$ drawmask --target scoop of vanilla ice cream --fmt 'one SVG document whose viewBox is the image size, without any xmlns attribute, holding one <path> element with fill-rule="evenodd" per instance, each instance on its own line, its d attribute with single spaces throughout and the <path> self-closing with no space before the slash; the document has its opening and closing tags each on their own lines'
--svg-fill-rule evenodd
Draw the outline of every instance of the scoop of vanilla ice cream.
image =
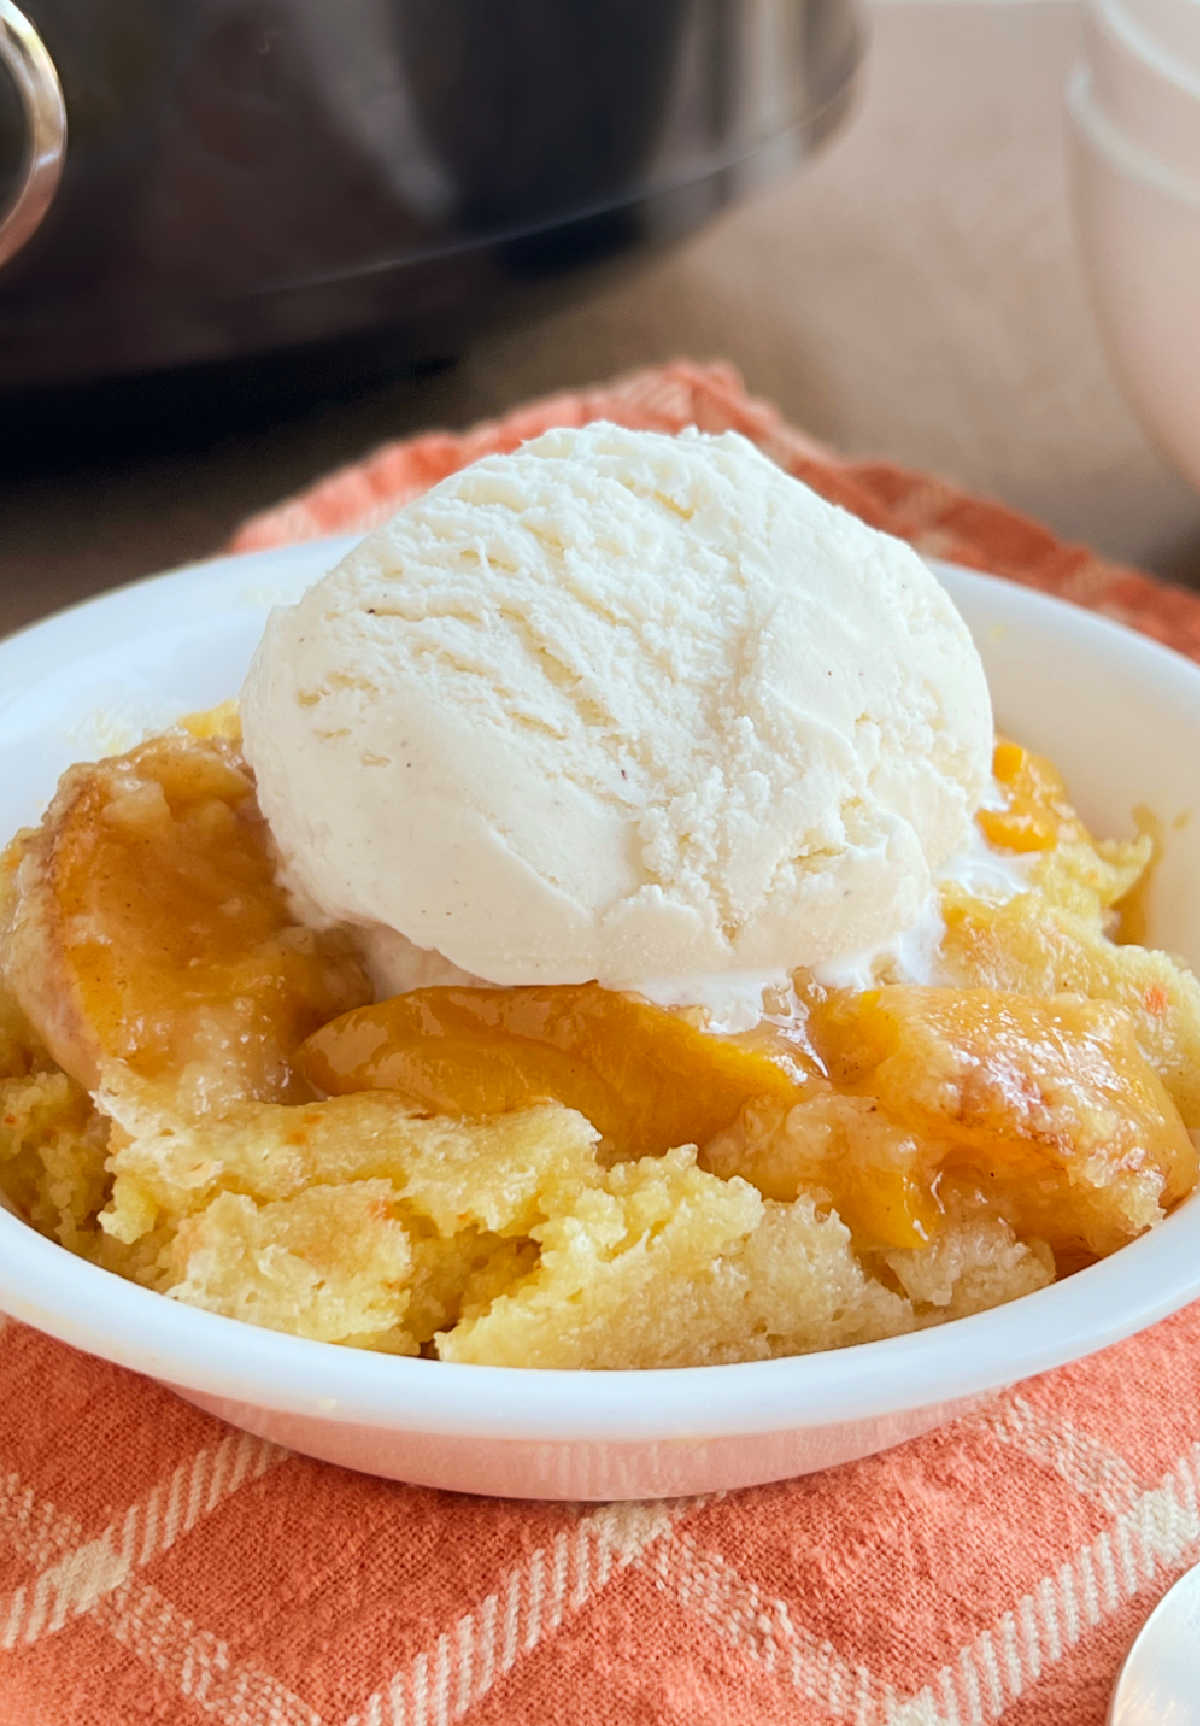
<svg viewBox="0 0 1200 1726">
<path fill-rule="evenodd" d="M 245 746 L 290 882 L 328 916 L 388 930 L 393 956 L 425 948 L 471 976 L 502 984 L 585 981 L 632 988 L 645 979 L 779 971 L 858 953 L 894 936 L 919 918 L 941 864 L 962 847 L 991 775 L 992 713 L 982 665 L 962 619 L 914 551 L 819 498 L 738 435 L 660 435 L 601 424 L 550 433 L 458 472 L 404 507 L 293 606 L 273 611 L 242 692 Z M 439 975 L 418 955 L 413 975 Z"/>
</svg>

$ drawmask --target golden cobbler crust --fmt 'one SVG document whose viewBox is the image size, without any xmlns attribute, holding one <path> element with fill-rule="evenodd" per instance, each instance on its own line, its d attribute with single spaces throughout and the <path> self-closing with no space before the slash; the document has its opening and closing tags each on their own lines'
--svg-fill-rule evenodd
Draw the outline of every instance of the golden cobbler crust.
<svg viewBox="0 0 1200 1726">
<path fill-rule="evenodd" d="M 1120 942 L 1120 906 L 1149 865 L 1149 844 L 1096 842 L 1076 818 L 1052 769 L 1019 751 L 1000 757 L 1009 797 L 986 826 L 992 844 L 1029 854 L 1029 889 L 1000 904 L 948 888 L 941 964 L 951 986 L 919 990 L 888 979 L 869 992 L 823 991 L 798 976 L 796 1009 L 810 1060 L 767 1096 L 748 1095 L 727 1121 L 643 1097 L 638 1142 L 623 1138 L 620 1106 L 598 1125 L 554 1096 L 476 1118 L 431 1112 L 418 1096 L 378 1087 L 315 1096 L 296 1057 L 308 1034 L 370 996 L 349 934 L 303 928 L 283 891 L 229 714 L 67 775 L 40 828 L 16 840 L 0 873 L 0 1190 L 20 1215 L 69 1249 L 173 1297 L 255 1323 L 341 1344 L 462 1361 L 599 1368 L 724 1362 L 835 1347 L 940 1323 L 1024 1295 L 1151 1227 L 1195 1182 L 1200 1103 L 1200 985 L 1170 957 Z M 656 1121 L 703 1121 L 700 1144 L 654 1143 Z M 620 1020 L 653 1040 L 654 1013 Z"/>
</svg>

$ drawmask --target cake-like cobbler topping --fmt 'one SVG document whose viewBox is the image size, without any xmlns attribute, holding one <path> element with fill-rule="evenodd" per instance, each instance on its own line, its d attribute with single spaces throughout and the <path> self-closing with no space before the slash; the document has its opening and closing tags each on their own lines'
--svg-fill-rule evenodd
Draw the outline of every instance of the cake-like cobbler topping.
<svg viewBox="0 0 1200 1726">
<path fill-rule="evenodd" d="M 1006 741 L 995 752 L 1000 798 L 978 821 L 995 856 L 1027 859 L 1027 885 L 1004 896 L 944 885 L 936 983 L 905 982 L 880 958 L 870 988 L 832 988 L 799 971 L 746 1033 L 714 1035 L 701 1011 L 677 1011 L 596 984 L 425 988 L 374 1002 L 349 928 L 308 928 L 292 911 L 232 723 L 222 736 L 181 728 L 118 758 L 69 771 L 40 828 L 15 840 L 5 862 L 0 1013 L 0 1189 L 21 1215 L 72 1250 L 162 1292 L 232 1316 L 336 1343 L 465 1361 L 589 1368 L 713 1363 L 838 1346 L 935 1324 L 1015 1298 L 1118 1248 L 1160 1219 L 1196 1182 L 1200 1101 L 1200 985 L 1169 957 L 1121 940 L 1121 908 L 1150 864 L 1149 841 L 1096 842 L 1081 824 L 1053 767 Z"/>
</svg>

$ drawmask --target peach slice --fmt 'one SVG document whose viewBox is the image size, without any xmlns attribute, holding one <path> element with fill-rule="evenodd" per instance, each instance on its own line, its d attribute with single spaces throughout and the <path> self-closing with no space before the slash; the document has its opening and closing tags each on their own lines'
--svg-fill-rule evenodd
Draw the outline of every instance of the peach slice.
<svg viewBox="0 0 1200 1726">
<path fill-rule="evenodd" d="M 917 1167 L 927 1184 L 936 1173 L 974 1182 L 1023 1234 L 1043 1238 L 1059 1253 L 1106 1254 L 1154 1222 L 1196 1184 L 1198 1153 L 1162 1081 L 1140 1052 L 1131 1019 L 1120 1007 L 1075 996 L 1036 998 L 994 991 L 892 986 L 856 995 L 837 994 L 811 1012 L 810 1033 L 840 1093 L 873 1099 L 918 1148 Z"/>
<path fill-rule="evenodd" d="M 1068 829 L 1076 836 L 1085 832 L 1067 798 L 1064 781 L 1050 762 L 1017 744 L 1002 738 L 994 749 L 993 772 L 997 782 L 1008 790 L 1008 801 L 1003 809 L 981 809 L 975 817 L 986 838 L 996 847 L 1022 853 L 1050 851 Z"/>
<path fill-rule="evenodd" d="M 683 1017 L 633 996 L 585 985 L 506 988 L 428 988 L 357 1009 L 316 1031 L 300 1049 L 300 1067 L 315 1087 L 329 1095 L 365 1089 L 393 1089 L 428 1113 L 478 1117 L 504 1113 L 550 1097 L 581 1113 L 626 1157 L 654 1154 L 681 1144 L 703 1143 L 732 1121 L 746 1101 L 760 1097 L 796 1101 L 802 1069 L 782 1038 L 773 1051 L 702 1031 Z"/>
<path fill-rule="evenodd" d="M 285 1099 L 294 1093 L 291 1055 L 315 1026 L 371 996 L 367 978 L 345 934 L 313 932 L 296 924 L 280 885 L 250 774 L 234 744 L 217 736 L 202 738 L 180 732 L 153 739 L 123 756 L 70 769 L 39 828 L 15 841 L 5 959 L 10 986 L 59 1065 L 90 1089 L 107 1061 L 124 1062 L 144 1078 L 175 1077 L 197 1102 L 225 1095 Z"/>
</svg>

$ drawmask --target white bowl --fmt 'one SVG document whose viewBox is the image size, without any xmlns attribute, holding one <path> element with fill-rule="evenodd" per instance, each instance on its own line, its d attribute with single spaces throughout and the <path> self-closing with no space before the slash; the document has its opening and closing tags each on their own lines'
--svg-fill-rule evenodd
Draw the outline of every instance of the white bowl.
<svg viewBox="0 0 1200 1726">
<path fill-rule="evenodd" d="M 384 1476 L 479 1493 L 566 1499 L 615 1499 L 699 1493 L 793 1476 L 875 1452 L 941 1423 L 987 1393 L 1103 1347 L 1200 1297 L 1200 1195 L 1151 1233 L 1100 1264 L 1011 1305 L 921 1334 L 813 1356 L 714 1368 L 598 1373 L 500 1369 L 386 1357 L 287 1337 L 186 1307 L 92 1267 L 0 1212 L 0 1307 L 56 1337 L 157 1378 L 204 1408 L 300 1451 Z M 1200 799 L 1200 668 L 1106 621 L 1009 584 L 950 568 L 939 570 L 975 634 L 988 667 L 999 723 L 1061 763 L 1084 815 L 1108 832 L 1128 831 L 1132 807 L 1146 802 L 1164 819 L 1169 845 L 1153 884 L 1150 917 L 1155 936 L 1200 966 L 1200 820 L 1182 821 Z M 325 542 L 194 567 L 99 599 L 0 645 L 0 827 L 6 833 L 37 815 L 68 762 L 121 744 L 121 723 L 160 725 L 182 710 L 215 702 L 235 690 L 271 600 L 297 594 L 344 552 L 347 542 Z"/>
<path fill-rule="evenodd" d="M 1089 70 L 1078 66 L 1067 85 L 1067 106 L 1071 124 L 1073 189 L 1078 236 L 1109 357 L 1128 400 L 1150 436 L 1186 477 L 1200 487 L 1200 180 L 1191 183 L 1129 139 L 1095 103 Z"/>
<path fill-rule="evenodd" d="M 1147 6 L 1149 0 L 1092 0 L 1085 15 L 1085 56 L 1092 74 L 1092 103 L 1134 144 L 1157 156 L 1164 165 L 1200 186 L 1200 0 L 1166 0 L 1166 10 L 1192 24 L 1196 34 L 1195 58 L 1181 57 L 1160 44 L 1160 40 L 1137 20 L 1137 5 Z"/>
</svg>

